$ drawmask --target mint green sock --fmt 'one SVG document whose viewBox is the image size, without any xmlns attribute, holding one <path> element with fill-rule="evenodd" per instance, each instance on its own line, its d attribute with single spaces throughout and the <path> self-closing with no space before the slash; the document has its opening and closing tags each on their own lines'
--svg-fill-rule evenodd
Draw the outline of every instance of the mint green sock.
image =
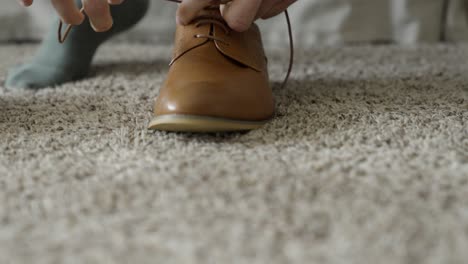
<svg viewBox="0 0 468 264">
<path fill-rule="evenodd" d="M 111 10 L 114 21 L 113 27 L 110 31 L 103 33 L 95 33 L 87 20 L 81 25 L 73 28 L 68 38 L 64 44 L 59 43 L 57 37 L 58 20 L 53 24 L 51 29 L 44 39 L 38 51 L 30 63 L 18 66 L 9 72 L 5 85 L 9 88 L 31 88 L 35 89 L 57 85 L 67 82 L 81 79 L 87 75 L 94 55 L 98 47 L 109 38 L 119 33 L 128 29 L 137 23 L 145 14 L 148 9 L 150 0 L 128 0 L 119 5 L 111 6 Z M 81 4 L 81 0 L 75 1 Z"/>
</svg>

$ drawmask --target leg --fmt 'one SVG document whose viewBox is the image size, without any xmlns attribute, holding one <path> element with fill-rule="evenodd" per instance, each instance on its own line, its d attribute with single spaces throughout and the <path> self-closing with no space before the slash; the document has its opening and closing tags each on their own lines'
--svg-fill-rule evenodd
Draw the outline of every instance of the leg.
<svg viewBox="0 0 468 264">
<path fill-rule="evenodd" d="M 87 75 L 88 71 L 97 48 L 104 42 L 111 37 L 119 33 L 128 29 L 137 23 L 145 14 L 149 6 L 150 0 L 127 0 L 121 5 L 112 6 L 111 9 L 114 21 L 114 26 L 110 31 L 103 33 L 98 33 L 94 32 L 86 20 L 82 25 L 73 28 L 67 40 L 64 44 L 59 44 L 57 38 L 57 33 L 58 21 L 52 24 L 52 28 L 43 41 L 37 53 L 30 63 L 22 65 L 10 71 L 6 81 L 6 86 L 10 88 L 41 88 L 60 84 L 82 78 Z"/>
</svg>

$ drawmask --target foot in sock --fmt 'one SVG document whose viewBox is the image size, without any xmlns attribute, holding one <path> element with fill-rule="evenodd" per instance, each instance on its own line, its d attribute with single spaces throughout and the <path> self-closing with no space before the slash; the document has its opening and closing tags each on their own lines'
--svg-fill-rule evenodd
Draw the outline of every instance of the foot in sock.
<svg viewBox="0 0 468 264">
<path fill-rule="evenodd" d="M 88 20 L 84 21 L 81 25 L 73 28 L 64 45 L 59 43 L 57 37 L 57 33 L 58 21 L 52 24 L 52 28 L 45 38 L 36 54 L 30 63 L 18 66 L 9 72 L 5 85 L 9 88 L 31 88 L 35 89 L 57 85 L 67 82 L 77 80 L 86 76 L 89 70 L 92 60 L 97 49 L 101 44 L 111 37 L 119 33 L 128 29 L 137 23 L 145 14 L 149 6 L 149 0 L 129 0 L 120 5 L 111 6 L 111 11 L 114 22 L 113 28 L 109 32 L 99 33 L 94 32 L 90 25 Z"/>
</svg>

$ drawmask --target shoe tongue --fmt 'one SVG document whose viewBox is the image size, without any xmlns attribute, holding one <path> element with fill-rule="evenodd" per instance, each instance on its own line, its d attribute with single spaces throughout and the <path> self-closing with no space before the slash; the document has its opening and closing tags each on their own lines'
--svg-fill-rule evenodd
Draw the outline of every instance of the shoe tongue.
<svg viewBox="0 0 468 264">
<path fill-rule="evenodd" d="M 205 20 L 210 19 L 220 21 L 224 21 L 224 20 L 220 12 L 218 7 L 216 8 L 211 8 L 205 9 L 199 12 L 197 16 L 193 19 L 191 23 L 196 23 L 201 20 Z"/>
<path fill-rule="evenodd" d="M 176 39 L 173 59 L 171 65 L 185 54 L 192 51 L 201 46 L 213 41 L 217 50 L 227 57 L 246 67 L 248 67 L 256 71 L 260 72 L 266 69 L 266 57 L 264 51 L 260 33 L 258 27 L 254 24 L 250 29 L 245 32 L 241 33 L 230 30 L 226 31 L 226 29 L 218 23 L 212 23 L 208 22 L 214 18 L 200 16 L 198 20 L 204 22 L 198 27 L 195 22 L 187 26 L 178 26 L 176 33 Z M 203 38 L 197 38 L 193 36 L 198 35 L 210 35 L 214 37 L 213 39 Z M 217 18 L 215 21 L 219 21 Z"/>
</svg>

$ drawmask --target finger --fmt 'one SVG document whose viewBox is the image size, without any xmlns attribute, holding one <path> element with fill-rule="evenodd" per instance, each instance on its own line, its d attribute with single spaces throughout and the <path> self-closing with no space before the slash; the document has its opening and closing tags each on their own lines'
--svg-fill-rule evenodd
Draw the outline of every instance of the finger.
<svg viewBox="0 0 468 264">
<path fill-rule="evenodd" d="M 107 0 L 83 0 L 83 4 L 85 12 L 88 16 L 92 27 L 96 32 L 103 32 L 107 31 L 111 29 L 113 25 L 113 21 L 110 10 L 110 7 Z"/>
<path fill-rule="evenodd" d="M 18 0 L 18 2 L 24 6 L 31 6 L 33 2 L 33 0 Z"/>
<path fill-rule="evenodd" d="M 222 7 L 222 15 L 225 20 L 232 29 L 236 31 L 241 32 L 245 31 L 250 28 L 256 17 L 261 4 L 263 0 L 236 0 L 227 4 Z"/>
<path fill-rule="evenodd" d="M 73 0 L 51 0 L 52 3 L 58 14 L 61 18 L 63 22 L 72 25 L 78 25 L 82 23 L 84 19 L 84 16 L 80 11 L 75 4 Z"/>
<path fill-rule="evenodd" d="M 190 23 L 198 14 L 201 11 L 206 7 L 212 4 L 214 2 L 211 0 L 184 0 L 179 6 L 178 10 L 176 15 L 177 23 L 181 25 L 186 25 Z"/>
<path fill-rule="evenodd" d="M 123 0 L 108 0 L 108 3 L 112 5 L 118 5 L 123 3 L 125 1 Z"/>
<path fill-rule="evenodd" d="M 281 2 L 275 5 L 275 6 L 262 16 L 261 17 L 262 19 L 266 19 L 271 18 L 278 15 L 283 12 L 290 6 L 296 2 L 298 0 L 282 0 Z"/>
</svg>

